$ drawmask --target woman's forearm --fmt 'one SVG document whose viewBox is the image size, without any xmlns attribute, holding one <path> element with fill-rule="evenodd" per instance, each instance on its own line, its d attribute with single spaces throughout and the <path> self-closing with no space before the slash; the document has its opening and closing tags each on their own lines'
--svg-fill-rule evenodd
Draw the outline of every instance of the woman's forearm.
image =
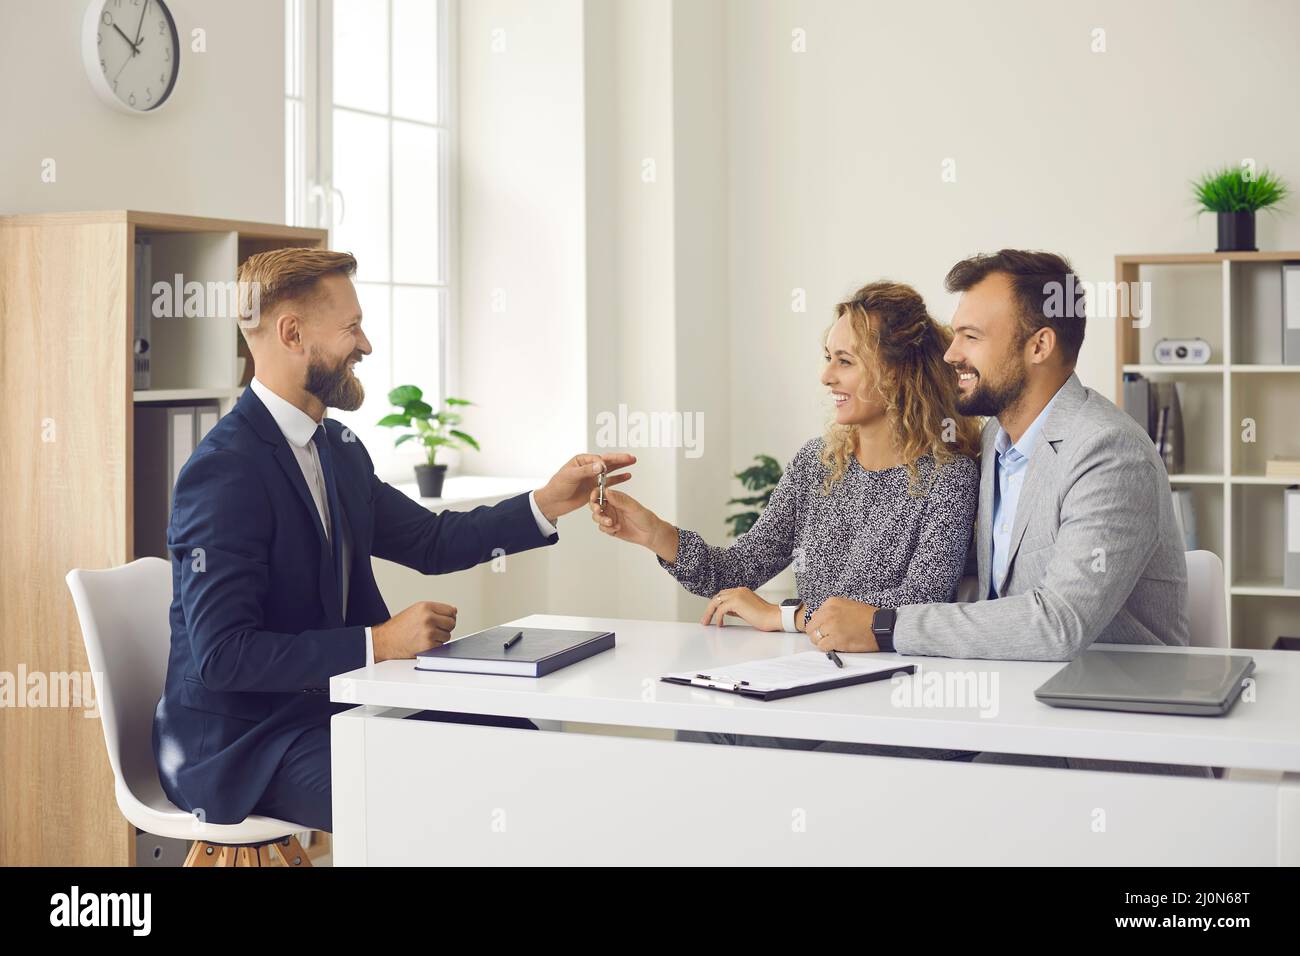
<svg viewBox="0 0 1300 956">
<path fill-rule="evenodd" d="M 666 563 L 674 565 L 678 562 L 679 534 L 678 528 L 658 518 L 656 526 L 650 542 L 647 547 Z"/>
</svg>

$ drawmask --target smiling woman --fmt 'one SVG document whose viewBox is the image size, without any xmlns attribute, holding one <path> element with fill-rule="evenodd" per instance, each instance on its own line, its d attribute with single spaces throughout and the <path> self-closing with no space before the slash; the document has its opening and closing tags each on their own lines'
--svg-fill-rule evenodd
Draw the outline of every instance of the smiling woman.
<svg viewBox="0 0 1300 956">
<path fill-rule="evenodd" d="M 837 317 L 825 340 L 821 383 L 829 392 L 835 409 L 825 437 L 807 441 L 786 468 L 767 505 L 753 527 L 727 548 L 711 547 L 695 532 L 672 526 L 626 494 L 611 491 L 604 506 L 592 503 L 593 518 L 603 533 L 647 547 L 688 592 L 712 598 L 701 623 L 722 626 L 730 616 L 763 631 L 802 631 L 822 650 L 892 651 L 887 632 L 850 626 L 845 617 L 855 606 L 882 609 L 952 600 L 964 569 L 978 500 L 977 423 L 958 414 L 956 376 L 943 360 L 951 335 L 931 317 L 920 295 L 909 286 L 882 280 L 865 286 L 835 309 Z M 946 759 L 968 759 L 974 753 L 728 734 L 685 732 L 678 736 L 693 741 Z M 754 591 L 793 563 L 799 597 L 777 607 Z"/>
<path fill-rule="evenodd" d="M 977 426 L 956 411 L 955 375 L 943 360 L 949 334 L 929 314 L 917 291 L 897 283 L 876 281 L 836 307 L 837 318 L 825 341 L 825 367 L 819 379 L 834 401 L 834 417 L 824 438 L 806 442 L 786 469 L 758 521 L 728 548 L 710 547 L 697 533 L 668 524 L 627 494 L 611 491 L 604 509 L 593 503 L 593 517 L 603 533 L 647 547 L 687 591 L 713 599 L 702 623 L 722 624 L 730 616 L 763 630 L 803 630 L 816 611 L 837 597 L 886 608 L 950 599 L 963 572 L 977 498 Z M 791 615 L 753 593 L 793 562 L 801 606 Z"/>
</svg>

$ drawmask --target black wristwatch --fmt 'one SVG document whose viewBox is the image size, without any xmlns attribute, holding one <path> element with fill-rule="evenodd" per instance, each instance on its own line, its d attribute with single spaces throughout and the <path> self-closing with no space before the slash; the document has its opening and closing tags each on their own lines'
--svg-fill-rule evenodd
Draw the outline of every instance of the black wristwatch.
<svg viewBox="0 0 1300 956">
<path fill-rule="evenodd" d="M 893 634 L 896 616 L 896 611 L 892 608 L 877 608 L 873 615 L 871 629 L 880 651 L 885 652 L 894 652 Z"/>
</svg>

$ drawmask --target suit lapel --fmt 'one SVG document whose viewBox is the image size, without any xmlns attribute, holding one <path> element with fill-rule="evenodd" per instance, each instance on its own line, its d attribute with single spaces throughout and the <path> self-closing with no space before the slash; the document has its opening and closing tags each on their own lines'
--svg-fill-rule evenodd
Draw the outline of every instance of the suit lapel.
<svg viewBox="0 0 1300 956">
<path fill-rule="evenodd" d="M 340 525 L 347 525 L 337 529 L 337 533 L 349 536 L 351 543 L 350 565 L 355 565 L 359 551 L 358 542 L 358 530 L 364 527 L 362 504 L 363 491 L 356 488 L 352 480 L 351 472 L 343 466 L 343 455 L 338 435 L 330 427 L 327 419 L 326 428 L 326 437 L 330 447 L 336 491 L 342 514 L 335 517 Z M 348 568 L 350 584 L 355 583 L 357 575 L 351 574 L 352 568 Z M 340 538 L 340 547 L 344 539 Z"/>
<path fill-rule="evenodd" d="M 991 419 L 986 425 L 982 435 L 980 492 L 976 526 L 978 579 L 979 591 L 977 600 L 984 600 L 989 592 L 991 572 L 992 525 L 993 517 L 993 491 L 996 480 L 996 453 L 993 446 L 998 428 L 996 421 Z"/>
<path fill-rule="evenodd" d="M 1088 394 L 1073 372 L 1058 393 L 1029 454 L 1029 460 L 1018 499 L 1010 541 L 1006 576 L 1003 582 L 1003 589 L 1011 579 L 1014 561 L 1030 519 L 1037 508 L 1040 499 L 1053 492 L 1057 484 L 1049 478 L 1055 470 L 1059 444 L 1065 439 L 1071 421 Z"/>
<path fill-rule="evenodd" d="M 310 516 L 317 533 L 318 555 L 318 582 L 321 601 L 327 615 L 333 617 L 340 615 L 342 606 L 341 585 L 335 572 L 332 548 L 326 536 L 320 517 L 320 513 L 310 493 L 300 466 L 286 440 L 281 435 L 281 440 L 274 450 L 274 456 Z"/>
<path fill-rule="evenodd" d="M 272 454 L 308 514 L 317 533 L 319 592 L 323 608 L 328 617 L 341 619 L 341 583 L 335 574 L 332 550 L 325 535 L 319 512 L 308 488 L 302 470 L 285 437 L 269 411 L 251 388 L 246 388 L 235 408 L 250 424 L 262 439 L 272 446 Z"/>
<path fill-rule="evenodd" d="M 1055 457 L 1054 446 L 1047 441 L 1044 434 L 1040 432 L 1031 451 L 1016 506 L 1016 512 L 1010 538 L 1006 577 L 1003 582 L 1003 589 L 1010 579 L 1012 566 L 1024 535 L 1029 518 L 1036 506 L 1045 484 L 1041 479 L 1041 472 L 1055 464 L 1047 459 Z M 998 596 L 1002 596 L 1001 589 Z"/>
</svg>

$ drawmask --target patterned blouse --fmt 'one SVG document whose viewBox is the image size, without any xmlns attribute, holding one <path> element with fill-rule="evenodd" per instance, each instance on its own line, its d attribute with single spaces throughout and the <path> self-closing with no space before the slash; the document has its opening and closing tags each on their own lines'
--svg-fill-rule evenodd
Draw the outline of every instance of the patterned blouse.
<svg viewBox="0 0 1300 956">
<path fill-rule="evenodd" d="M 844 476 L 824 495 L 822 489 L 828 470 L 819 459 L 824 440 L 817 438 L 805 444 L 789 464 L 754 526 L 728 547 L 710 547 L 697 533 L 680 528 L 676 565 L 657 559 L 688 591 L 706 598 L 733 586 L 758 589 L 793 562 L 798 594 L 807 607 L 805 619 L 831 596 L 839 596 L 883 608 L 952 600 L 964 569 L 978 500 L 979 469 L 974 460 L 960 455 L 936 471 L 933 457 L 926 455 L 918 461 L 917 498 L 909 494 L 909 470 L 904 466 L 869 472 L 851 455 Z"/>
</svg>

